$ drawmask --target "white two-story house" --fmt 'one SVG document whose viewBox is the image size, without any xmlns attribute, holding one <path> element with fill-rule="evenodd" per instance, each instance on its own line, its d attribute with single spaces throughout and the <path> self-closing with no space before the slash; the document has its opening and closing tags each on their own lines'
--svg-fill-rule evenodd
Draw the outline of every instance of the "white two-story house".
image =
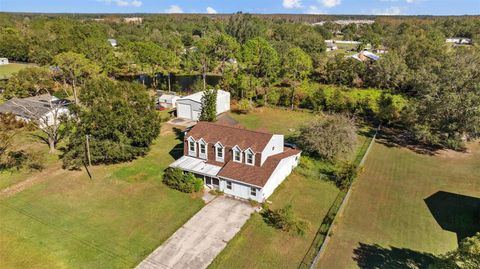
<svg viewBox="0 0 480 269">
<path fill-rule="evenodd" d="M 184 155 L 169 166 L 193 173 L 198 177 L 202 178 L 207 186 L 222 191 L 227 195 L 264 202 L 292 171 L 298 164 L 301 152 L 295 149 L 284 146 L 284 136 L 265 132 L 247 130 L 243 128 L 205 122 L 200 122 L 189 131 L 185 133 L 184 142 Z"/>
</svg>

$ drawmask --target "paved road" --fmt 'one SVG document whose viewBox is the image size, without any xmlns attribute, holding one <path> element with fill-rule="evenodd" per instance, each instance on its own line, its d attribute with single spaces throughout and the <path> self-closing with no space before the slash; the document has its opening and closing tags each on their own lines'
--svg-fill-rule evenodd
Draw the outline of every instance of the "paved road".
<svg viewBox="0 0 480 269">
<path fill-rule="evenodd" d="M 254 211 L 255 209 L 245 202 L 224 197 L 218 197 L 204 207 L 185 224 L 178 230 L 163 244 L 152 253 L 135 268 L 140 269 L 151 269 L 155 268 L 168 269 L 172 268 L 193 269 L 206 268 L 240 229 Z"/>
</svg>

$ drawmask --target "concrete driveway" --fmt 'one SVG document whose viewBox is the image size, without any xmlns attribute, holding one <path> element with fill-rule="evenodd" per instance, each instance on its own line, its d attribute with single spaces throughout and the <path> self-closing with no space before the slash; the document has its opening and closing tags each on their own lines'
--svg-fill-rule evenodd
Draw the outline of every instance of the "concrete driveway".
<svg viewBox="0 0 480 269">
<path fill-rule="evenodd" d="M 225 247 L 229 240 L 231 240 L 256 209 L 246 202 L 224 197 L 218 197 L 209 203 L 203 208 L 178 230 L 163 244 L 152 253 L 136 267 L 137 269 L 170 268 L 195 269 L 206 268 L 213 260 Z"/>
</svg>

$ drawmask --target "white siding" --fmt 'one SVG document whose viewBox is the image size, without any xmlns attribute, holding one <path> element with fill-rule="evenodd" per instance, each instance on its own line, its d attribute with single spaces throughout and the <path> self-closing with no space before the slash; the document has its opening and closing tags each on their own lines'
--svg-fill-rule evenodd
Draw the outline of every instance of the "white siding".
<svg viewBox="0 0 480 269">
<path fill-rule="evenodd" d="M 200 100 L 202 92 L 198 93 L 176 100 L 177 112 L 177 117 L 182 118 L 194 120 L 198 120 L 202 109 L 202 105 Z M 216 105 L 217 115 L 230 110 L 230 94 L 231 93 L 219 90 L 217 97 L 217 103 Z"/>
<path fill-rule="evenodd" d="M 228 92 L 223 91 L 219 90 L 217 96 L 217 103 L 216 105 L 217 115 L 230 110 L 230 93 Z"/>
<path fill-rule="evenodd" d="M 191 108 L 189 104 L 177 103 L 177 117 L 182 118 L 190 119 L 191 117 Z"/>
<path fill-rule="evenodd" d="M 281 153 L 283 152 L 284 142 L 284 136 L 282 135 L 273 135 L 271 139 L 262 152 L 261 166 L 263 164 L 269 156 Z"/>
<path fill-rule="evenodd" d="M 182 99 L 177 101 L 177 117 L 182 118 L 194 120 L 198 120 L 201 110 L 201 104 L 195 101 L 187 99 Z"/>
<path fill-rule="evenodd" d="M 221 179 L 220 181 L 220 185 L 219 189 L 225 193 L 225 194 L 235 196 L 244 199 L 250 199 L 255 200 L 260 202 L 262 201 L 261 196 L 261 189 L 257 189 L 257 195 L 258 196 L 254 197 L 250 195 L 250 190 L 251 186 L 247 185 L 234 181 L 233 181 L 226 179 Z M 228 181 L 232 182 L 232 190 L 227 189 L 226 186 L 226 181 Z"/>
<path fill-rule="evenodd" d="M 63 107 L 64 108 L 59 108 L 54 111 L 49 112 L 42 116 L 42 120 L 40 120 L 39 125 L 42 128 L 44 128 L 48 126 L 52 126 L 56 124 L 60 124 L 60 119 L 63 115 L 67 115 L 68 117 L 69 111 L 68 109 Z M 58 119 L 55 119 L 55 115 L 56 117 Z M 46 123 L 45 121 L 46 119 Z"/>
<path fill-rule="evenodd" d="M 286 158 L 279 162 L 278 166 L 274 171 L 261 191 L 262 200 L 266 200 L 274 191 L 285 179 L 292 171 L 294 167 L 298 166 L 298 160 L 301 154 L 297 154 Z"/>
</svg>

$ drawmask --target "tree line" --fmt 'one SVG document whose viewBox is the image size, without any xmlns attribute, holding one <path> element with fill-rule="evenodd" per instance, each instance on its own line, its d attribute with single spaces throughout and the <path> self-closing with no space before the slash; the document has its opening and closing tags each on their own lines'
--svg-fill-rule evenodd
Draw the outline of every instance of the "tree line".
<svg viewBox="0 0 480 269">
<path fill-rule="evenodd" d="M 159 88 L 156 74 L 162 74 L 169 80 L 171 74 L 200 74 L 203 81 L 196 91 L 208 89 L 206 78 L 208 74 L 222 75 L 219 87 L 231 92 L 234 98 L 261 105 L 270 104 L 295 108 L 302 107 L 312 109 L 355 113 L 367 107 L 380 105 L 374 118 L 407 130 L 417 141 L 428 144 L 460 149 L 464 140 L 480 136 L 480 95 L 478 70 L 480 59 L 478 46 L 453 47 L 445 43 L 445 37 L 460 36 L 471 38 L 477 43 L 480 35 L 480 21 L 474 17 L 411 18 L 405 17 L 398 18 L 380 17 L 371 25 L 339 25 L 329 22 L 321 26 L 313 26 L 300 19 L 242 14 L 215 16 L 146 16 L 142 24 L 120 23 L 114 20 L 92 21 L 91 16 L 81 17 L 1 14 L 0 19 L 0 54 L 13 60 L 33 62 L 46 68 L 21 72 L 8 81 L 4 96 L 26 96 L 53 89 L 70 94 L 78 101 L 78 92 L 89 79 L 98 75 L 116 78 L 131 75 L 147 74 L 153 78 L 152 88 Z M 334 38 L 361 41 L 357 50 L 362 50 L 368 43 L 374 48 L 385 47 L 389 51 L 377 61 L 359 62 L 341 53 L 334 55 L 326 53 L 325 40 Z M 351 88 L 378 88 L 383 94 L 366 97 L 352 94 Z M 316 86 L 320 84 L 336 85 L 335 95 L 328 100 L 325 96 L 329 91 Z M 107 38 L 116 38 L 120 47 L 113 48 Z M 52 80 L 56 82 L 53 88 L 49 84 Z M 405 100 L 398 105 L 398 98 Z M 168 80 L 168 89 L 173 87 Z"/>
</svg>

